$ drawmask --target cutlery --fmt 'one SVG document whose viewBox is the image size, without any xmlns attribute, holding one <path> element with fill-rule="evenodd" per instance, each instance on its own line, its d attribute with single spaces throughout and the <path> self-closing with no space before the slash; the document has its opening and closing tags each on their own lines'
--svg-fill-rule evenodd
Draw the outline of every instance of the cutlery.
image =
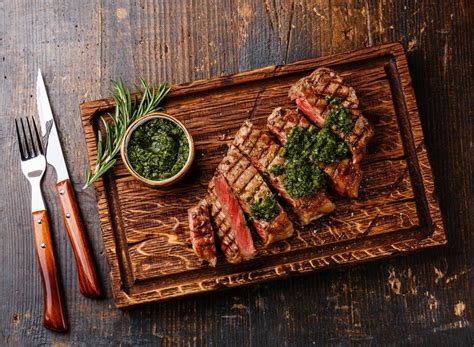
<svg viewBox="0 0 474 347">
<path fill-rule="evenodd" d="M 20 153 L 21 163 L 21 169 L 31 186 L 31 199 L 35 247 L 41 275 L 44 296 L 43 319 L 43 325 L 49 329 L 62 332 L 67 330 L 67 324 L 65 314 L 65 308 L 59 279 L 57 266 L 53 247 L 48 216 L 42 196 L 41 187 L 41 181 L 46 168 L 46 161 L 43 150 L 42 145 L 34 120 L 32 120 L 34 132 L 34 136 L 31 129 L 30 122 L 27 117 L 25 122 L 20 117 L 20 121 L 15 120 L 16 129 Z M 27 130 L 25 130 L 25 123 Z"/>
<path fill-rule="evenodd" d="M 74 254 L 78 273 L 80 292 L 87 297 L 95 298 L 100 296 L 100 289 L 94 265 L 87 242 L 84 228 L 79 213 L 79 211 L 66 165 L 49 101 L 41 70 L 38 70 L 37 82 L 36 86 L 37 102 L 42 134 L 45 142 L 46 158 L 48 163 L 55 168 L 57 176 L 56 188 L 60 203 L 63 217 Z"/>
</svg>

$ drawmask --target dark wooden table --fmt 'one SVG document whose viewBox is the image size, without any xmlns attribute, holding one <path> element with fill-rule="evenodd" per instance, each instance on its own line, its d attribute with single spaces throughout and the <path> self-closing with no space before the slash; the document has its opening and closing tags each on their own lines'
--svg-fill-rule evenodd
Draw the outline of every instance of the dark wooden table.
<svg viewBox="0 0 474 347">
<path fill-rule="evenodd" d="M 0 1 L 0 127 L 1 161 L 0 211 L 3 227 L 0 245 L 0 345 L 56 344 L 61 345 L 133 345 L 137 344 L 261 346 L 331 344 L 436 344 L 473 345 L 474 158 L 473 51 L 474 14 L 472 1 L 194 1 L 55 1 L 19 1 Z M 93 190 L 81 191 L 87 159 L 78 106 L 81 102 L 109 96 L 110 79 L 123 79 L 130 87 L 141 75 L 153 83 L 165 79 L 177 83 L 334 53 L 397 40 L 406 47 L 427 144 L 449 241 L 448 246 L 411 255 L 275 282 L 182 299 L 120 311 L 113 306 Z M 34 83 L 38 66 L 43 69 L 68 163 L 106 294 L 103 300 L 87 300 L 79 294 L 73 256 L 54 194 L 53 175 L 49 169 L 43 184 L 50 211 L 68 309 L 70 333 L 60 335 L 42 328 L 42 291 L 34 253 L 30 217 L 29 187 L 20 170 L 13 124 L 14 116 L 36 115 Z"/>
</svg>

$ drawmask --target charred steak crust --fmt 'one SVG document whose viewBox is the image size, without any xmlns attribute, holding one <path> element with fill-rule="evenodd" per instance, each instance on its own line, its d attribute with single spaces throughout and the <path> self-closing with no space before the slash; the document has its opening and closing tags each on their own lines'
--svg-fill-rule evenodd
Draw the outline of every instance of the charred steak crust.
<svg viewBox="0 0 474 347">
<path fill-rule="evenodd" d="M 252 223 L 265 245 L 275 241 L 290 237 L 294 231 L 293 224 L 284 210 L 276 200 L 264 200 L 269 197 L 274 198 L 267 184 L 271 186 L 292 208 L 303 225 L 334 210 L 335 206 L 328 198 L 323 189 L 298 199 L 290 196 L 285 186 L 285 158 L 281 154 L 282 145 L 286 144 L 288 135 L 296 127 L 309 127 L 312 123 L 324 130 L 325 134 L 332 133 L 342 138 L 349 148 L 353 158 L 346 157 L 330 164 L 321 163 L 320 168 L 327 174 L 333 188 L 340 196 L 357 197 L 362 174 L 359 165 L 368 142 L 375 132 L 373 126 L 362 114 L 359 108 L 359 100 L 354 89 L 345 83 L 344 79 L 334 71 L 328 68 L 319 68 L 310 75 L 299 80 L 289 91 L 289 97 L 296 102 L 299 110 L 305 114 L 307 118 L 300 112 L 276 108 L 267 119 L 268 130 L 256 129 L 250 121 L 245 122 L 236 134 L 234 141 L 209 184 L 207 197 L 188 210 L 191 240 L 193 249 L 198 256 L 215 266 L 216 260 L 215 231 L 222 252 L 229 263 L 237 263 L 255 256 L 256 251 L 244 212 L 248 214 Z M 348 151 L 345 147 L 338 158 L 344 157 Z M 260 204 L 263 200 L 272 202 L 266 205 Z M 311 170 L 320 171 L 314 165 Z M 329 162 L 335 159 L 320 159 Z M 253 209 L 258 204 L 259 210 Z M 275 136 L 281 144 L 274 140 Z"/>
<path fill-rule="evenodd" d="M 351 131 L 347 133 L 340 132 L 333 129 L 349 146 L 352 153 L 353 162 L 357 163 L 361 161 L 368 142 L 374 133 L 374 129 L 372 125 L 361 113 L 359 107 L 359 100 L 353 87 L 347 85 L 342 77 L 333 70 L 326 68 L 319 68 L 310 75 L 302 78 L 289 89 L 289 97 L 293 100 L 295 100 L 298 107 L 309 119 L 319 127 L 323 126 L 330 111 L 334 107 L 332 103 L 326 100 L 326 96 L 332 96 L 340 98 L 340 104 L 349 110 L 353 119 L 353 127 Z"/>
<path fill-rule="evenodd" d="M 237 263 L 241 261 L 253 258 L 256 254 L 256 250 L 243 212 L 237 199 L 233 193 L 231 188 L 223 175 L 217 173 L 213 178 L 209 186 L 209 195 L 213 200 L 213 205 L 211 210 L 211 214 L 217 226 L 219 225 L 217 231 L 221 245 L 222 250 L 230 262 Z M 213 216 L 216 212 L 216 217 Z"/>
<path fill-rule="evenodd" d="M 335 192 L 342 196 L 353 198 L 357 197 L 362 177 L 362 172 L 358 163 L 353 163 L 348 157 L 342 160 L 331 164 L 321 163 L 320 167 L 328 176 L 330 183 Z M 298 126 L 306 127 L 311 125 L 309 122 L 300 112 L 279 107 L 273 110 L 272 114 L 267 118 L 267 125 L 271 132 L 285 145 L 288 135 L 292 129 Z"/>
<path fill-rule="evenodd" d="M 208 196 L 207 198 L 210 204 L 211 222 L 217 234 L 220 248 L 228 262 L 233 263 L 240 263 L 243 259 L 239 251 L 239 248 L 235 239 L 235 233 L 231 226 L 230 220 L 226 215 L 222 208 L 222 206 L 216 194 L 213 180 L 211 180 L 208 190 Z"/>
<path fill-rule="evenodd" d="M 214 231 L 212 227 L 210 217 L 208 201 L 204 198 L 194 206 L 188 209 L 188 214 L 190 230 L 190 236 L 192 247 L 197 256 L 207 261 L 210 265 L 214 267 L 217 261 L 216 254 L 216 249 L 214 235 Z"/>
<path fill-rule="evenodd" d="M 301 99 L 306 99 L 321 113 L 323 112 L 328 103 L 323 97 L 327 95 L 332 95 L 342 98 L 341 104 L 347 108 L 352 109 L 359 109 L 359 100 L 353 87 L 347 85 L 342 77 L 336 72 L 329 68 L 322 67 L 315 70 L 314 72 L 307 76 L 302 78 L 291 87 L 289 91 L 289 95 L 292 100 Z"/>
<path fill-rule="evenodd" d="M 269 220 L 260 219 L 256 216 L 252 214 L 252 206 L 257 203 L 268 197 L 273 197 L 272 193 L 262 177 L 247 158 L 234 146 L 230 146 L 227 154 L 218 166 L 217 172 L 225 177 L 245 213 L 251 217 L 251 222 L 257 232 L 261 238 L 265 245 L 292 236 L 294 230 L 293 225 L 283 208 L 278 204 L 278 212 Z"/>
<path fill-rule="evenodd" d="M 255 128 L 251 122 L 246 121 L 237 132 L 233 143 L 239 150 L 252 164 L 262 175 L 267 175 L 269 183 L 292 208 L 302 224 L 307 224 L 325 214 L 332 212 L 336 206 L 329 200 L 323 191 L 316 192 L 308 196 L 297 199 L 291 197 L 284 186 L 284 175 L 273 175 L 270 169 L 276 165 L 282 165 L 285 160 L 280 154 L 281 146 L 273 140 L 269 134 L 259 129 Z"/>
</svg>

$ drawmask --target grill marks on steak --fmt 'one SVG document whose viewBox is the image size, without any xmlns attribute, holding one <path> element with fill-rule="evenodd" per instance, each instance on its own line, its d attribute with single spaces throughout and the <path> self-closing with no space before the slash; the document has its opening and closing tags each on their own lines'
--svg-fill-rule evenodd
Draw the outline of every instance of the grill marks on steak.
<svg viewBox="0 0 474 347">
<path fill-rule="evenodd" d="M 285 109 L 278 107 L 273 110 L 271 114 L 267 119 L 267 126 L 273 135 L 277 137 L 282 144 L 285 145 L 287 141 L 287 136 L 291 131 L 294 128 L 298 126 L 303 127 L 308 127 L 312 124 L 300 113 L 289 109 Z"/>
<path fill-rule="evenodd" d="M 290 88 L 289 96 L 308 119 L 299 112 L 276 108 L 266 122 L 270 132 L 255 128 L 251 122 L 245 122 L 238 132 L 226 156 L 219 165 L 214 176 L 209 184 L 207 197 L 188 210 L 192 246 L 198 256 L 208 261 L 214 267 L 216 263 L 216 251 L 214 236 L 214 229 L 218 237 L 220 247 L 229 263 L 237 263 L 255 256 L 256 251 L 244 212 L 252 216 L 252 205 L 272 194 L 267 183 L 292 207 L 302 224 L 306 224 L 334 210 L 335 206 L 328 198 L 323 190 L 298 199 L 292 198 L 284 187 L 285 178 L 284 173 L 275 176 L 271 169 L 275 166 L 284 165 L 285 159 L 280 153 L 282 146 L 275 141 L 275 137 L 284 145 L 291 130 L 297 126 L 308 127 L 313 123 L 319 127 L 323 127 L 332 109 L 340 104 L 347 109 L 352 118 L 352 129 L 345 134 L 333 124 L 330 130 L 343 139 L 349 147 L 352 156 L 331 164 L 320 163 L 321 168 L 328 176 L 333 188 L 340 196 L 357 197 L 362 175 L 359 165 L 368 142 L 373 135 L 375 129 L 359 110 L 359 101 L 354 89 L 345 83 L 344 79 L 331 69 L 319 68 L 310 75 L 301 79 Z M 293 233 L 293 225 L 282 207 L 278 205 L 278 213 L 269 221 L 253 218 L 252 223 L 265 245 L 275 241 L 290 237 Z M 325 98 L 329 96 L 339 97 L 337 101 L 332 103 Z"/>
<path fill-rule="evenodd" d="M 358 196 L 358 192 L 362 176 L 362 172 L 358 163 L 353 163 L 348 157 L 338 162 L 329 164 L 323 163 L 320 164 L 321 169 L 327 174 L 332 187 L 339 195 L 354 198 Z M 288 135 L 292 129 L 298 126 L 306 127 L 310 125 L 309 121 L 299 112 L 279 107 L 274 110 L 267 120 L 268 129 L 279 139 L 282 144 L 286 143 Z"/>
<path fill-rule="evenodd" d="M 188 209 L 188 215 L 190 230 L 190 237 L 193 249 L 198 256 L 208 262 L 211 266 L 215 266 L 217 261 L 214 235 L 214 231 L 211 224 L 209 210 L 209 206 L 206 197 L 194 206 Z"/>
<path fill-rule="evenodd" d="M 292 198 L 288 193 L 284 186 L 284 174 L 277 176 L 268 171 L 275 165 L 283 165 L 285 160 L 280 154 L 281 146 L 274 141 L 268 134 L 254 127 L 252 123 L 246 121 L 238 131 L 236 135 L 233 143 L 261 174 L 268 175 L 270 185 L 279 192 L 280 196 L 285 199 L 292 208 L 302 224 L 306 225 L 313 220 L 333 211 L 335 206 L 327 197 L 323 191 L 319 191 L 307 196 L 297 199 Z"/>
<path fill-rule="evenodd" d="M 337 194 L 351 198 L 357 198 L 362 177 L 362 171 L 360 168 L 359 164 L 354 164 L 348 157 L 338 162 L 329 164 L 321 164 L 321 167 L 330 179 L 331 186 Z"/>
<path fill-rule="evenodd" d="M 345 84 L 344 79 L 333 70 L 325 67 L 316 69 L 311 75 L 302 78 L 289 89 L 289 97 L 296 102 L 299 108 L 320 126 L 324 125 L 324 119 L 322 115 L 326 109 L 328 104 L 324 97 L 329 95 L 341 98 L 341 104 L 348 109 L 359 109 L 359 100 L 355 92 L 354 88 Z"/>
<path fill-rule="evenodd" d="M 217 173 L 210 182 L 208 192 L 211 205 L 211 217 L 218 236 L 221 249 L 229 263 L 238 263 L 243 260 L 252 259 L 256 252 L 249 228 L 246 223 L 245 217 L 237 199 L 234 195 L 225 177 Z"/>
<path fill-rule="evenodd" d="M 359 163 L 362 159 L 369 141 L 374 135 L 374 128 L 372 124 L 363 116 L 359 116 L 355 121 L 354 127 L 351 132 L 346 135 L 342 134 L 345 142 L 350 146 L 351 151 L 354 163 Z"/>
<path fill-rule="evenodd" d="M 353 127 L 351 131 L 347 133 L 339 132 L 333 126 L 333 130 L 348 144 L 352 153 L 352 157 L 354 164 L 360 162 L 363 156 L 368 142 L 374 133 L 374 128 L 370 123 L 362 114 L 359 109 L 359 101 L 354 89 L 346 84 L 342 77 L 332 70 L 328 68 L 317 68 L 312 74 L 301 79 L 289 89 L 289 97 L 296 102 L 299 109 L 313 122 L 319 127 L 323 126 L 330 110 L 335 106 L 325 99 L 326 96 L 335 96 L 341 99 L 341 105 L 348 109 L 353 119 Z"/>
<path fill-rule="evenodd" d="M 215 192 L 213 181 L 210 183 L 208 193 L 208 198 L 210 202 L 211 220 L 218 236 L 220 248 L 228 262 L 233 263 L 240 263 L 242 260 L 239 250 L 235 240 L 235 232 L 231 229 L 230 220 L 225 214 Z"/>
<path fill-rule="evenodd" d="M 264 243 L 266 245 L 272 242 L 278 241 L 292 236 L 294 230 L 293 226 L 284 209 L 279 206 L 279 210 L 276 216 L 269 221 L 259 219 L 252 215 L 251 209 L 254 204 L 272 195 L 272 193 L 262 177 L 247 158 L 235 147 L 231 146 L 225 158 L 222 160 L 217 169 L 218 173 L 223 175 L 234 193 L 237 197 L 242 208 L 247 214 L 252 216 L 252 224 Z"/>
</svg>

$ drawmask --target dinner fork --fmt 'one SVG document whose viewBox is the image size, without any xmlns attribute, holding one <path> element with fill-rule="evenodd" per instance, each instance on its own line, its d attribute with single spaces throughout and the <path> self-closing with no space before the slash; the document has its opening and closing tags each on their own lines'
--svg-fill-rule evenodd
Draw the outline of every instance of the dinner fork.
<svg viewBox="0 0 474 347">
<path fill-rule="evenodd" d="M 56 331 L 67 331 L 67 326 L 64 302 L 59 280 L 57 264 L 56 262 L 50 230 L 50 225 L 41 190 L 41 181 L 46 168 L 46 161 L 42 144 L 34 119 L 31 119 L 32 127 L 29 118 L 15 119 L 15 124 L 19 147 L 21 162 L 21 169 L 31 186 L 31 200 L 33 223 L 33 228 L 36 252 L 42 283 L 44 297 L 43 310 L 43 325 L 47 328 Z"/>
</svg>

